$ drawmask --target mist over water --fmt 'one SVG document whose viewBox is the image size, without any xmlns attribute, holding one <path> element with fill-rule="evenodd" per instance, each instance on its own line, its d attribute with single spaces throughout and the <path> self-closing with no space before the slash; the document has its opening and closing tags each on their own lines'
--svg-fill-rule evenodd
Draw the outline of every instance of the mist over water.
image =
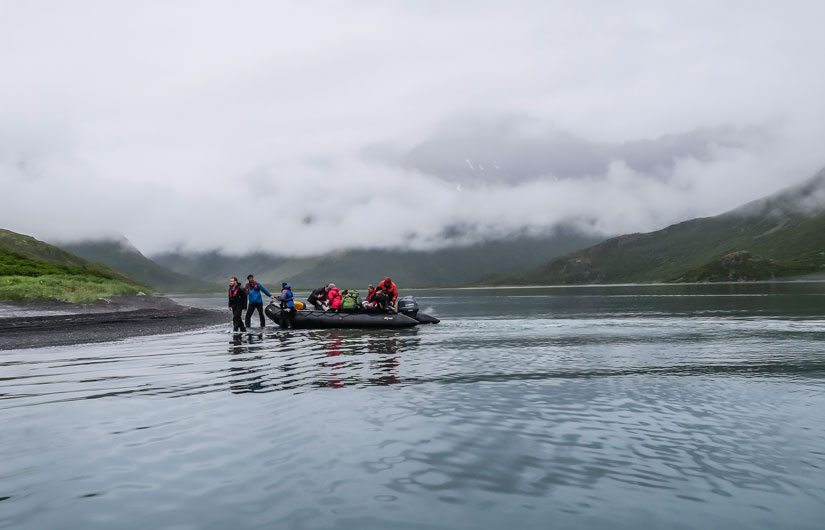
<svg viewBox="0 0 825 530">
<path fill-rule="evenodd" d="M 569 528 L 819 528 L 825 509 L 825 385 L 825 283 L 692 286 L 646 286 L 414 291 L 422 307 L 443 319 L 441 324 L 403 331 L 309 330 L 286 333 L 273 329 L 236 339 L 222 326 L 180 335 L 133 339 L 110 344 L 8 351 L 0 354 L 0 419 L 4 427 L 0 473 L 0 527 L 17 528 L 546 528 L 550 526 Z M 222 309 L 222 298 L 188 298 L 183 302 Z"/>
</svg>

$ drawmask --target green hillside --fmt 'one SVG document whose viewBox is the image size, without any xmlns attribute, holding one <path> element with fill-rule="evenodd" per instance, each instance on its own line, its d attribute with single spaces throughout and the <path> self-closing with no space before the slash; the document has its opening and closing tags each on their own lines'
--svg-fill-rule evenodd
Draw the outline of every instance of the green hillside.
<svg viewBox="0 0 825 530">
<path fill-rule="evenodd" d="M 793 270 L 786 265 L 775 260 L 756 256 L 746 251 L 737 251 L 724 256 L 700 267 L 688 271 L 681 276 L 679 280 L 692 282 L 756 281 L 776 279 L 794 274 Z"/>
<path fill-rule="evenodd" d="M 89 271 L 100 273 L 106 277 L 118 280 L 128 284 L 140 285 L 138 281 L 131 277 L 102 263 L 93 262 L 73 254 L 61 248 L 36 239 L 32 237 L 0 228 L 0 247 L 4 248 L 17 254 L 36 260 L 41 260 L 52 264 L 83 268 Z"/>
<path fill-rule="evenodd" d="M 408 287 L 445 287 L 470 284 L 492 271 L 525 271 L 543 261 L 592 244 L 597 238 L 570 231 L 560 231 L 548 237 L 518 237 L 507 240 L 496 240 L 463 247 L 452 247 L 431 251 L 389 251 L 370 249 L 357 249 L 325 257 L 312 268 L 288 279 L 294 284 L 304 286 L 317 286 L 332 280 L 343 285 L 365 287 L 369 283 L 375 283 L 390 275 L 398 284 Z"/>
<path fill-rule="evenodd" d="M 766 279 L 822 273 L 825 269 L 825 171 L 805 183 L 715 217 L 694 219 L 651 233 L 626 235 L 610 239 L 592 247 L 557 258 L 527 273 L 507 276 L 489 276 L 482 281 L 486 284 L 502 285 L 658 282 L 673 281 L 710 281 L 750 279 Z"/>
<path fill-rule="evenodd" d="M 67 258 L 66 253 L 56 252 L 48 245 L 29 237 L 2 230 L 3 241 L 13 240 L 22 241 L 31 253 L 43 252 L 52 257 L 54 261 L 33 258 L 11 250 L 0 243 L 0 300 L 53 299 L 75 302 L 89 302 L 102 297 L 120 294 L 135 294 L 147 289 L 130 278 L 128 283 L 122 280 L 123 275 L 119 274 L 115 278 L 105 269 L 75 257 Z"/>
<path fill-rule="evenodd" d="M 523 272 L 555 256 L 593 244 L 599 239 L 570 230 L 560 230 L 548 236 L 521 236 L 506 240 L 489 241 L 469 246 L 447 248 L 433 251 L 418 251 L 387 249 L 356 249 L 320 256 L 293 258 L 257 253 L 240 256 L 229 256 L 216 252 L 189 254 L 174 252 L 154 256 L 155 261 L 175 271 L 206 280 L 222 282 L 231 275 L 243 277 L 252 272 L 267 287 L 287 281 L 297 288 L 310 288 L 333 281 L 339 284 L 354 287 L 364 287 L 369 283 L 375 283 L 389 275 L 400 285 L 406 287 L 438 287 L 462 285 L 477 281 L 491 271 Z"/>
<path fill-rule="evenodd" d="M 126 239 L 89 240 L 80 242 L 68 243 L 60 243 L 61 247 L 83 258 L 105 264 L 127 274 L 142 283 L 150 286 L 156 290 L 166 292 L 209 292 L 219 290 L 220 286 L 216 283 L 199 280 L 170 270 L 147 258 Z"/>
</svg>

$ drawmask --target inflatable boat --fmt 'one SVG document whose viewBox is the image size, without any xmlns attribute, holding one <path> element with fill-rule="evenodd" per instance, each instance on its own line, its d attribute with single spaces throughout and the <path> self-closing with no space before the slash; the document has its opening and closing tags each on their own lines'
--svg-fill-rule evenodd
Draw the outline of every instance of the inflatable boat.
<svg viewBox="0 0 825 530">
<path fill-rule="evenodd" d="M 343 328 L 406 328 L 426 323 L 433 324 L 440 322 L 440 320 L 419 311 L 417 303 L 414 298 L 410 296 L 398 300 L 398 313 L 390 313 L 382 311 L 342 311 L 296 310 L 294 319 L 293 328 L 298 329 Z M 286 321 L 282 322 L 282 310 L 275 303 L 270 303 L 264 311 L 268 318 L 281 327 L 286 327 Z"/>
</svg>

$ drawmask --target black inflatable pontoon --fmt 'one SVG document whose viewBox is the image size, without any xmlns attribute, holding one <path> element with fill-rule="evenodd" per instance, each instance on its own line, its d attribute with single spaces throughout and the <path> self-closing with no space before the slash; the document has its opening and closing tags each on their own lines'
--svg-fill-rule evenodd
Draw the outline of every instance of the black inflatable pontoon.
<svg viewBox="0 0 825 530">
<path fill-rule="evenodd" d="M 403 328 L 415 326 L 419 324 L 417 320 L 400 313 L 370 312 L 342 312 L 307 310 L 296 310 L 293 328 L 298 329 L 333 328 Z M 265 309 L 266 315 L 279 326 L 281 322 L 281 309 L 274 304 L 269 304 Z"/>
<path fill-rule="evenodd" d="M 412 327 L 422 323 L 439 323 L 439 319 L 418 311 L 418 304 L 412 296 L 403 298 L 398 301 L 398 313 L 389 313 L 381 311 L 336 312 L 332 311 L 300 310 L 295 310 L 294 329 L 341 328 L 403 328 Z M 281 309 L 271 302 L 265 309 L 265 314 L 275 323 L 281 326 Z"/>
</svg>

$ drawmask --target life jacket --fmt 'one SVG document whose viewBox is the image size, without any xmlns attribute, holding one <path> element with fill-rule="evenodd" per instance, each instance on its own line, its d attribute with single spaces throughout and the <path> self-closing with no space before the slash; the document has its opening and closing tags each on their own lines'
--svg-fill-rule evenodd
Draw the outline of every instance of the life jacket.
<svg viewBox="0 0 825 530">
<path fill-rule="evenodd" d="M 285 292 L 281 297 L 282 307 L 284 306 L 288 308 L 294 308 L 294 296 L 291 290 L 291 287 L 288 286 L 284 288 Z"/>
<path fill-rule="evenodd" d="M 357 290 L 350 290 L 346 296 L 344 296 L 341 305 L 341 310 L 352 310 L 358 308 L 358 298 L 359 298 Z"/>
<path fill-rule="evenodd" d="M 241 288 L 240 284 L 236 284 L 235 288 L 229 287 L 228 292 L 229 307 L 236 305 L 241 304 L 246 304 L 246 293 Z"/>
<path fill-rule="evenodd" d="M 248 282 L 246 285 L 246 289 L 248 295 L 250 291 L 251 290 L 259 290 L 258 282 L 256 281 L 252 281 L 254 282 Z"/>
</svg>

